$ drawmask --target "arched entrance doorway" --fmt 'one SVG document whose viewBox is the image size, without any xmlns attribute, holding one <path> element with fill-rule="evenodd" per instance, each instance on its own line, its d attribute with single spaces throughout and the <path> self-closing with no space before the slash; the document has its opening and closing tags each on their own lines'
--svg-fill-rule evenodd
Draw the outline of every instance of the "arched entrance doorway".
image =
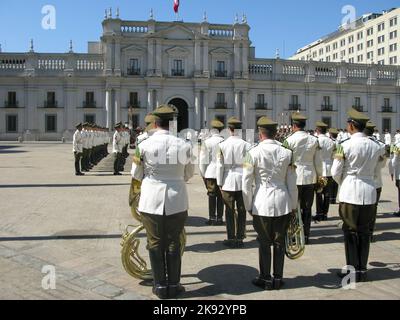
<svg viewBox="0 0 400 320">
<path fill-rule="evenodd" d="M 169 103 L 170 105 L 174 105 L 178 110 L 179 112 L 177 121 L 178 123 L 178 132 L 189 128 L 189 114 L 188 105 L 185 100 L 178 98 L 174 98 L 176 99 L 172 99 Z"/>
</svg>

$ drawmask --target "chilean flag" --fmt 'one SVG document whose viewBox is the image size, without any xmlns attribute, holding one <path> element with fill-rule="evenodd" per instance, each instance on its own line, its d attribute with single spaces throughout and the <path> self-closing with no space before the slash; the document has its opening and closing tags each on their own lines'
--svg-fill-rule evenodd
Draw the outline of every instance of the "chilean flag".
<svg viewBox="0 0 400 320">
<path fill-rule="evenodd" d="M 174 0 L 174 9 L 175 13 L 178 13 L 179 9 L 179 4 L 180 6 L 179 0 Z"/>
</svg>

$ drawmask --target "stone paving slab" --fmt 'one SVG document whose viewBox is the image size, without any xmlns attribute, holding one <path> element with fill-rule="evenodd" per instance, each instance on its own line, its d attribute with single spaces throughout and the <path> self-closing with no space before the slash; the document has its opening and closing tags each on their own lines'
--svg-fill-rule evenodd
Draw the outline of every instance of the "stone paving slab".
<svg viewBox="0 0 400 320">
<path fill-rule="evenodd" d="M 112 158 L 107 158 L 92 172 L 83 177 L 74 177 L 71 144 L 17 144 L 18 153 L 2 153 L 0 165 L 0 200 L 1 204 L 0 242 L 0 299 L 59 299 L 100 300 L 104 299 L 127 300 L 153 299 L 150 287 L 131 277 L 123 270 L 120 259 L 120 241 L 126 225 L 134 224 L 127 203 L 130 181 L 128 162 L 123 177 L 114 177 L 111 172 Z M 342 290 L 335 274 L 344 264 L 343 238 L 336 206 L 331 206 L 330 221 L 312 225 L 311 245 L 301 259 L 294 261 L 286 260 L 285 272 L 286 288 L 278 292 L 261 292 L 249 283 L 258 273 L 258 254 L 256 236 L 249 217 L 245 247 L 241 250 L 228 250 L 221 244 L 226 235 L 225 227 L 209 227 L 204 224 L 207 219 L 207 198 L 203 183 L 197 174 L 189 183 L 190 210 L 186 228 L 188 234 L 186 251 L 183 261 L 183 282 L 187 290 L 184 299 L 216 300 L 230 299 L 266 299 L 270 300 L 287 299 L 337 300 L 358 299 L 400 299 L 400 219 L 391 215 L 396 208 L 397 197 L 394 187 L 385 169 L 383 195 L 377 222 L 377 243 L 372 244 L 370 260 L 370 282 L 357 285 L 356 290 Z M 52 265 L 56 268 L 57 289 L 45 291 L 40 287 L 44 275 L 41 271 L 44 265 Z M 143 233 L 141 253 L 148 260 Z"/>
</svg>

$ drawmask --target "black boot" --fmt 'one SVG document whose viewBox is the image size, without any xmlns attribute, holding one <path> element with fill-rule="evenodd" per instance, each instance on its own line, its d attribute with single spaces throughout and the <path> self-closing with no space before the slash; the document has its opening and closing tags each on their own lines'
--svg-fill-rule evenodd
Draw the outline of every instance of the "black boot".
<svg viewBox="0 0 400 320">
<path fill-rule="evenodd" d="M 161 299 L 168 299 L 168 290 L 166 276 L 165 259 L 164 252 L 160 249 L 153 249 L 149 251 L 149 256 L 151 264 L 153 276 L 154 285 L 153 286 L 153 293 Z"/>
<path fill-rule="evenodd" d="M 209 221 L 205 224 L 210 225 L 215 225 L 216 223 L 216 214 L 217 198 L 214 196 L 210 196 L 208 197 L 209 201 Z"/>
<path fill-rule="evenodd" d="M 274 258 L 273 256 L 274 274 L 274 288 L 275 290 L 279 290 L 283 284 L 282 280 L 283 276 L 284 265 L 285 255 L 285 249 L 283 246 L 275 244 L 273 250 Z"/>
<path fill-rule="evenodd" d="M 224 207 L 224 203 L 221 195 L 218 195 L 217 198 L 217 221 L 216 225 L 221 226 L 223 225 L 223 219 Z"/>
<path fill-rule="evenodd" d="M 358 238 L 356 233 L 346 231 L 344 234 L 345 253 L 346 259 L 346 266 L 350 266 L 352 267 L 357 271 L 359 268 L 358 244 Z M 338 272 L 338 277 L 343 278 L 349 274 L 350 270 L 349 269 L 347 273 Z"/>
<path fill-rule="evenodd" d="M 181 294 L 185 292 L 185 288 L 180 284 L 181 276 L 181 255 L 179 249 L 174 252 L 167 252 L 167 261 L 168 283 L 168 297 L 171 299 L 177 298 Z"/>
<path fill-rule="evenodd" d="M 359 268 L 357 269 L 358 277 L 358 281 L 361 282 L 366 282 L 367 280 L 367 268 L 369 255 L 370 247 L 370 241 L 371 239 L 369 234 L 361 234 L 363 235 L 359 235 L 358 251 L 359 255 Z"/>
<path fill-rule="evenodd" d="M 260 276 L 252 281 L 253 284 L 258 287 L 264 290 L 272 290 L 271 266 L 271 250 L 270 246 L 260 245 L 259 250 L 259 260 Z"/>
</svg>

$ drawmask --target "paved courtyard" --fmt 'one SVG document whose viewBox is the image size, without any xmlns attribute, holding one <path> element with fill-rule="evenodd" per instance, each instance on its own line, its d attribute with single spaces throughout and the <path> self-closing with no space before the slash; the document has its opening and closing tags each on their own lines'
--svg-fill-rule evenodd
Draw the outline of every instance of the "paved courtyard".
<svg viewBox="0 0 400 320">
<path fill-rule="evenodd" d="M 153 299 L 151 288 L 130 277 L 123 269 L 120 258 L 121 237 L 126 225 L 134 224 L 127 201 L 130 183 L 129 162 L 123 176 L 114 177 L 111 171 L 112 161 L 110 157 L 102 161 L 95 170 L 83 177 L 74 177 L 73 158 L 70 144 L 43 143 L 22 144 L 0 143 L 0 299 Z M 250 283 L 258 273 L 258 254 L 256 236 L 249 217 L 245 249 L 228 250 L 221 244 L 225 237 L 225 227 L 209 227 L 204 224 L 208 216 L 206 192 L 200 177 L 196 175 L 188 185 L 190 197 L 190 217 L 187 223 L 188 242 L 183 262 L 183 282 L 187 290 L 184 299 L 360 299 L 400 299 L 400 219 L 391 215 L 396 209 L 396 195 L 394 186 L 385 169 L 382 201 L 379 207 L 377 242 L 372 244 L 370 259 L 370 282 L 358 284 L 355 290 L 343 290 L 335 274 L 345 264 L 343 238 L 339 223 L 337 206 L 332 206 L 329 221 L 312 226 L 311 244 L 302 258 L 295 261 L 286 260 L 285 274 L 287 286 L 279 292 L 261 292 Z M 42 281 L 46 274 L 42 272 L 44 266 L 54 266 L 56 271 L 56 290 L 46 290 L 42 288 Z M 142 251 L 146 258 L 144 237 Z"/>
</svg>

